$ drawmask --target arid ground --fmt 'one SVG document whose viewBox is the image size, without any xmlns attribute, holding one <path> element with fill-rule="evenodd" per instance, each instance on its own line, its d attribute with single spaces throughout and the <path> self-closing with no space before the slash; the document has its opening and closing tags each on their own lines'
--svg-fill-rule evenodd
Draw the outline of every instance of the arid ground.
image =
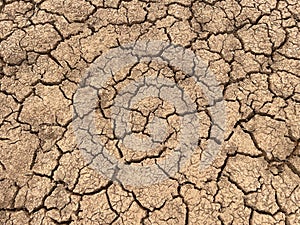
<svg viewBox="0 0 300 225">
<path fill-rule="evenodd" d="M 136 224 L 245 225 L 300 225 L 300 1 L 294 0 L 86 0 L 1 0 L 0 5 L 0 225 L 33 225 L 68 224 L 73 225 Z M 155 40 L 171 43 L 193 53 L 203 61 L 218 83 L 223 97 L 226 118 L 222 140 L 212 137 L 213 123 L 207 96 L 199 84 L 181 70 L 168 64 L 151 61 L 135 63 L 121 69 L 106 82 L 106 87 L 98 91 L 98 107 L 94 108 L 97 137 L 114 158 L 125 165 L 144 167 L 157 164 L 173 154 L 179 142 L 178 137 L 182 131 L 180 125 L 180 115 L 171 103 L 155 96 L 130 104 L 130 118 L 124 122 L 131 124 L 132 133 L 142 139 L 150 136 L 151 121 L 157 120 L 159 124 L 166 124 L 167 128 L 164 134 L 157 133 L 159 145 L 148 151 L 136 151 L 145 142 L 134 142 L 129 139 L 119 140 L 111 122 L 113 114 L 111 109 L 117 94 L 132 90 L 127 86 L 145 77 L 162 77 L 181 87 L 197 107 L 196 112 L 199 119 L 199 129 L 193 132 L 198 135 L 197 146 L 185 164 L 176 173 L 161 181 L 142 186 L 122 182 L 117 179 L 110 179 L 92 164 L 94 153 L 89 153 L 91 157 L 85 157 L 76 136 L 79 131 L 74 128 L 74 119 L 83 118 L 90 112 L 74 112 L 74 97 L 88 70 L 102 56 L 129 43 L 147 43 Z M 210 154 L 206 148 L 210 140 L 215 141 L 220 147 L 216 155 Z M 204 160 L 210 161 L 205 168 L 200 167 Z"/>
</svg>

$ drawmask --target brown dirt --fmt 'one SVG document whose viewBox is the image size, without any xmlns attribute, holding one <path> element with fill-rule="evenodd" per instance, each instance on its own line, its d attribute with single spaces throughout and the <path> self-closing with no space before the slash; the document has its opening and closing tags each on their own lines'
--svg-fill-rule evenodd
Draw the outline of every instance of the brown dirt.
<svg viewBox="0 0 300 225">
<path fill-rule="evenodd" d="M 300 225 L 300 37 L 300 0 L 207 0 L 203 1 L 171 0 L 125 0 L 64 0 L 1 0 L 0 5 L 0 225 L 78 224 L 177 224 L 240 225 L 244 224 L 263 225 Z M 155 40 L 170 41 L 193 51 L 207 64 L 222 86 L 227 114 L 225 137 L 221 150 L 212 164 L 203 171 L 198 170 L 201 150 L 209 136 L 209 119 L 206 113 L 199 113 L 202 122 L 199 135 L 203 141 L 190 160 L 188 166 L 175 176 L 163 182 L 144 187 L 137 187 L 111 182 L 86 163 L 76 144 L 72 124 L 73 96 L 87 68 L 100 56 L 115 47 L 138 40 Z M 171 153 L 176 138 L 172 136 L 167 144 L 168 150 L 163 152 L 158 148 L 146 153 L 133 151 L 124 147 L 120 156 L 111 131 L 99 118 L 98 128 L 102 130 L 112 154 L 120 160 L 141 165 L 152 164 L 156 158 L 162 158 Z M 140 110 L 132 114 L 133 129 L 138 132 L 144 130 L 150 113 L 155 111 L 155 115 L 166 119 L 168 114 L 173 112 L 172 105 L 161 104 L 160 99 L 149 99 L 134 107 Z M 181 73 L 152 63 L 146 64 L 141 63 L 130 68 L 133 76 L 162 74 L 167 77 L 181 77 Z M 109 106 L 116 90 L 122 89 L 126 84 L 118 81 L 107 89 L 106 100 L 101 107 Z M 175 116 L 168 119 L 171 135 L 177 128 Z M 196 89 L 188 90 L 191 84 L 186 84 L 187 91 L 192 96 L 201 96 L 201 90 Z M 205 100 L 197 98 L 199 107 L 205 105 Z M 125 68 L 119 75 L 121 80 L 127 72 Z"/>
</svg>

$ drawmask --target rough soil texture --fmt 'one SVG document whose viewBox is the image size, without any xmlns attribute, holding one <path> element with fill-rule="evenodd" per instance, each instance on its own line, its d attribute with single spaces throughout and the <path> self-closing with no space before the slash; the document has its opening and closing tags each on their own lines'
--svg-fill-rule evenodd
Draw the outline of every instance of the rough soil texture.
<svg viewBox="0 0 300 225">
<path fill-rule="evenodd" d="M 128 0 L 124 1 L 110 0 L 1 0 L 0 5 L 0 224 L 10 225 L 69 224 L 73 225 L 108 224 L 153 224 L 264 225 L 300 225 L 300 29 L 300 2 L 296 0 L 205 0 L 201 1 L 175 0 Z M 72 106 L 73 96 L 87 68 L 100 56 L 115 47 L 138 40 L 162 40 L 181 45 L 193 51 L 206 62 L 222 86 L 227 112 L 225 139 L 220 152 L 211 166 L 203 171 L 199 171 L 200 150 L 193 155 L 187 168 L 164 182 L 144 187 L 125 186 L 109 180 L 87 165 L 76 145 L 72 128 Z M 141 103 L 132 118 L 133 127 L 138 133 L 144 129 L 151 113 L 155 113 L 163 118 L 172 110 L 172 106 L 165 104 L 162 109 L 158 98 Z M 115 150 L 113 136 L 110 140 L 112 154 L 128 163 L 147 164 L 167 153 L 154 149 L 152 153 L 142 154 L 127 149 Z M 168 77 L 180 77 L 180 72 L 154 64 L 140 64 L 130 67 L 132 74 L 154 74 L 163 73 Z M 204 112 L 202 117 L 201 146 L 209 137 L 209 119 Z M 111 85 L 112 91 L 122 87 L 124 75 L 120 72 L 121 78 Z M 102 126 L 103 136 L 110 137 L 110 128 Z M 115 94 L 107 92 L 107 104 Z"/>
</svg>

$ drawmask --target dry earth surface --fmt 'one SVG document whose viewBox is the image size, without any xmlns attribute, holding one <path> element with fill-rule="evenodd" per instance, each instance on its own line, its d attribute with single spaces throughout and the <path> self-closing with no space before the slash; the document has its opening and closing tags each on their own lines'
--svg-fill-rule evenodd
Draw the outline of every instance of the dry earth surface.
<svg viewBox="0 0 300 225">
<path fill-rule="evenodd" d="M 300 4 L 298 0 L 147 0 L 1 0 L 0 5 L 0 224 L 11 225 L 68 224 L 72 225 L 109 224 L 150 224 L 267 225 L 300 225 Z M 140 76 L 163 76 L 183 85 L 198 105 L 201 127 L 199 134 L 199 147 L 190 159 L 187 166 L 169 179 L 159 183 L 142 187 L 137 187 L 110 181 L 87 163 L 77 147 L 72 127 L 73 109 L 73 97 L 86 70 L 97 58 L 111 49 L 138 40 L 162 40 L 183 46 L 197 54 L 206 63 L 222 87 L 227 113 L 225 136 L 221 150 L 212 164 L 204 170 L 199 170 L 199 162 L 210 134 L 209 112 L 205 109 L 205 97 L 179 70 L 155 63 L 138 63 L 122 70 L 108 85 L 100 107 L 98 128 L 112 155 L 128 164 L 148 165 L 172 153 L 172 144 L 178 131 L 173 107 L 156 99 L 147 99 L 136 105 L 131 118 L 132 128 L 135 132 L 144 134 L 149 120 L 155 115 L 167 120 L 171 128 L 168 142 L 163 149 L 154 149 L 150 152 L 137 152 L 119 145 L 106 121 L 111 118 L 103 113 L 108 110 L 117 92 L 129 82 Z"/>
</svg>

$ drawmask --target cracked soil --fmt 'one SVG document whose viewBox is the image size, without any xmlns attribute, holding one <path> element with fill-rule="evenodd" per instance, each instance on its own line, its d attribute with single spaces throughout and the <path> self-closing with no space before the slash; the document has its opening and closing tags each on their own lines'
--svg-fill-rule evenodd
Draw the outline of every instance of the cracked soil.
<svg viewBox="0 0 300 225">
<path fill-rule="evenodd" d="M 36 225 L 65 224 L 76 225 L 133 224 L 250 225 L 300 225 L 300 1 L 295 0 L 91 0 L 0 0 L 0 225 Z M 210 119 L 204 94 L 181 71 L 155 62 L 137 63 L 121 70 L 108 82 L 97 111 L 97 129 L 102 140 L 115 158 L 127 164 L 149 165 L 171 154 L 176 144 L 176 135 L 179 129 L 177 116 L 172 105 L 157 98 L 147 98 L 132 107 L 131 122 L 133 132 L 139 135 L 146 135 L 149 121 L 156 117 L 168 122 L 167 139 L 163 145 L 146 152 L 140 152 L 122 145 L 117 140 L 112 129 L 108 124 L 110 107 L 116 94 L 137 78 L 145 76 L 163 76 L 181 85 L 196 103 L 200 120 L 199 145 L 185 167 L 179 172 L 162 182 L 142 187 L 137 187 L 110 181 L 87 163 L 77 146 L 73 126 L 73 97 L 88 67 L 100 56 L 112 49 L 132 42 L 149 40 L 167 41 L 191 50 L 204 61 L 215 76 L 223 91 L 227 118 L 221 150 L 208 168 L 199 171 L 199 162 L 210 135 Z"/>
</svg>

